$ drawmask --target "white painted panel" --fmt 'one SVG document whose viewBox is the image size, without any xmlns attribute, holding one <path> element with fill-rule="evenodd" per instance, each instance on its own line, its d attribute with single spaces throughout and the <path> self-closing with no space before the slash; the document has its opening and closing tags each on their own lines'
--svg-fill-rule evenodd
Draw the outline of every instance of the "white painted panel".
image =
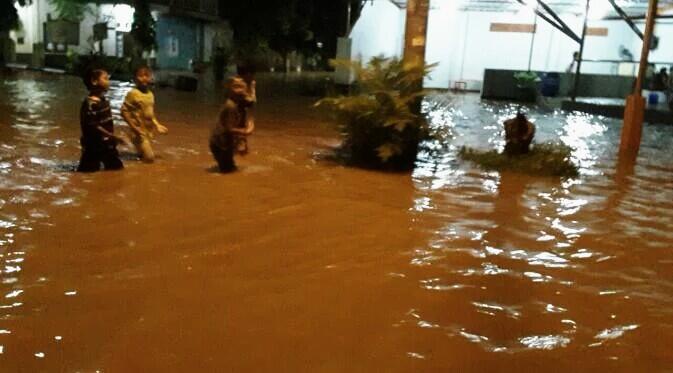
<svg viewBox="0 0 673 373">
<path fill-rule="evenodd" d="M 367 61 L 373 57 L 377 56 L 394 57 L 401 57 L 401 53 L 403 48 L 404 22 L 404 12 L 389 1 L 385 0 L 377 0 L 365 4 L 360 17 L 353 28 L 350 35 L 352 42 L 352 51 L 351 58 L 356 60 Z"/>
</svg>

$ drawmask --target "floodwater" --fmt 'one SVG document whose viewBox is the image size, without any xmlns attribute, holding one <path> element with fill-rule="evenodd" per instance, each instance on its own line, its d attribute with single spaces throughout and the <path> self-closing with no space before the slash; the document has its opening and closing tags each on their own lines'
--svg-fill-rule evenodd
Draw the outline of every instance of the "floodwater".
<svg viewBox="0 0 673 373">
<path fill-rule="evenodd" d="M 240 161 L 241 171 L 228 175 L 215 174 L 206 141 L 220 102 L 216 92 L 194 94 L 165 89 L 156 90 L 158 117 L 171 131 L 155 143 L 158 162 L 148 166 L 125 154 L 125 171 L 83 175 L 72 172 L 79 155 L 78 109 L 85 92 L 78 79 L 21 72 L 0 82 L 0 372 L 296 372 L 673 371 L 673 127 L 648 125 L 636 166 L 616 162 L 620 121 L 538 108 L 529 114 L 538 126 L 537 141 L 558 140 L 573 146 L 582 176 L 567 180 L 483 171 L 455 157 L 461 144 L 484 149 L 502 147 L 499 122 L 517 111 L 514 105 L 479 101 L 476 96 L 439 95 L 427 106 L 439 140 L 428 143 L 413 174 L 380 173 L 344 167 L 325 160 L 320 154 L 338 139 L 335 129 L 311 106 L 311 100 L 273 92 L 261 98 L 256 117 L 258 130 L 250 141 L 251 154 Z M 117 108 L 128 86 L 116 84 L 109 95 Z"/>
</svg>

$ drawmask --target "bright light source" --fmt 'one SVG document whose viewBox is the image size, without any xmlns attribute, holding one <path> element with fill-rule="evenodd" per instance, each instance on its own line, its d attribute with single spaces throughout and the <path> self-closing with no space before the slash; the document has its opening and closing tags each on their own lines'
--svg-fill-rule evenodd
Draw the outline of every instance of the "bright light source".
<svg viewBox="0 0 673 373">
<path fill-rule="evenodd" d="M 118 4 L 113 6 L 107 5 L 108 6 L 103 5 L 103 13 L 106 15 L 111 15 L 113 18 L 110 25 L 115 28 L 116 31 L 123 32 L 130 32 L 133 21 L 134 8 L 126 4 Z"/>
</svg>

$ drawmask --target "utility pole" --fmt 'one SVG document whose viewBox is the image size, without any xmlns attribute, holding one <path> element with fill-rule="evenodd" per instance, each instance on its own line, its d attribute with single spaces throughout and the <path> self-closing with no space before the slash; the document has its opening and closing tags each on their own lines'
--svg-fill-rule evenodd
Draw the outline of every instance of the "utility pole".
<svg viewBox="0 0 673 373">
<path fill-rule="evenodd" d="M 578 92 L 579 86 L 581 65 L 583 57 L 586 35 L 588 24 L 588 19 L 590 7 L 590 0 L 586 0 L 585 15 L 580 43 L 579 58 L 578 58 L 574 77 L 574 81 L 571 99 L 575 103 Z"/>
<path fill-rule="evenodd" d="M 425 63 L 425 57 L 427 30 L 429 7 L 430 0 L 407 0 L 405 36 L 404 61 L 408 63 Z"/>
<path fill-rule="evenodd" d="M 345 37 L 349 37 L 351 30 L 351 26 L 352 8 L 352 4 L 350 0 L 348 0 L 347 8 L 347 12 L 346 27 Z"/>
<path fill-rule="evenodd" d="M 535 42 L 535 38 L 537 31 L 537 27 L 538 13 L 536 12 L 534 14 L 534 23 L 530 46 L 529 51 L 528 67 L 527 70 L 529 73 L 531 70 L 532 62 L 534 47 Z M 536 11 L 538 6 L 539 5 L 536 5 Z"/>
<path fill-rule="evenodd" d="M 649 4 L 645 30 L 643 40 L 638 75 L 633 93 L 627 97 L 625 108 L 620 147 L 620 154 L 626 154 L 637 155 L 641 140 L 645 108 L 645 100 L 641 95 L 643 81 L 647 66 L 653 30 L 654 28 L 657 10 L 658 0 L 649 0 Z"/>
</svg>

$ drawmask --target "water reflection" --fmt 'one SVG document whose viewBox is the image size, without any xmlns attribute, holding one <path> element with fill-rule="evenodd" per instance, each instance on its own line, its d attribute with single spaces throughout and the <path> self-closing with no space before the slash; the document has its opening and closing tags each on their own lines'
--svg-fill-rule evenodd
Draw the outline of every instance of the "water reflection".
<svg viewBox="0 0 673 373">
<path fill-rule="evenodd" d="M 664 223 L 670 220 L 671 202 L 652 192 L 667 187 L 673 179 L 673 171 L 664 165 L 673 160 L 672 154 L 656 150 L 661 148 L 653 132 L 661 136 L 662 127 L 653 127 L 649 138 L 645 137 L 647 160 L 641 155 L 638 167 L 633 159 L 616 161 L 619 127 L 616 121 L 584 114 L 534 111 L 528 114 L 536 121 L 539 142 L 559 140 L 573 148 L 573 159 L 580 167 L 581 176 L 575 179 L 557 180 L 505 173 L 475 171 L 455 157 L 461 145 L 484 149 L 502 148 L 501 121 L 516 113 L 516 106 L 489 102 L 471 103 L 453 99 L 462 105 L 460 113 L 446 110 L 432 118 L 443 118 L 454 140 L 441 156 L 433 158 L 424 152 L 413 175 L 417 190 L 414 212 L 417 229 L 429 234 L 426 246 L 415 250 L 410 264 L 417 268 L 415 276 L 406 276 L 410 281 L 418 281 L 420 291 L 431 291 L 438 297 L 452 303 L 450 315 L 418 303 L 413 305 L 419 318 L 447 331 L 449 338 L 455 334 L 481 346 L 485 351 L 514 353 L 529 350 L 581 349 L 601 345 L 594 340 L 610 336 L 621 337 L 639 323 L 629 323 L 626 328 L 610 326 L 609 319 L 622 318 L 634 321 L 643 317 L 633 312 L 634 302 L 647 310 L 648 317 L 668 325 L 653 305 L 670 308 L 672 299 L 657 285 L 646 285 L 662 274 L 664 253 L 645 248 L 663 248 L 662 242 L 673 243 Z M 617 291 L 615 300 L 600 299 L 605 291 Z M 541 318 L 548 321 L 531 328 L 529 322 Z M 432 120 L 435 130 L 442 131 L 442 123 Z M 664 207 L 654 211 L 645 201 Z M 636 302 L 633 294 L 641 294 Z M 636 168 L 644 174 L 634 174 Z"/>
</svg>

